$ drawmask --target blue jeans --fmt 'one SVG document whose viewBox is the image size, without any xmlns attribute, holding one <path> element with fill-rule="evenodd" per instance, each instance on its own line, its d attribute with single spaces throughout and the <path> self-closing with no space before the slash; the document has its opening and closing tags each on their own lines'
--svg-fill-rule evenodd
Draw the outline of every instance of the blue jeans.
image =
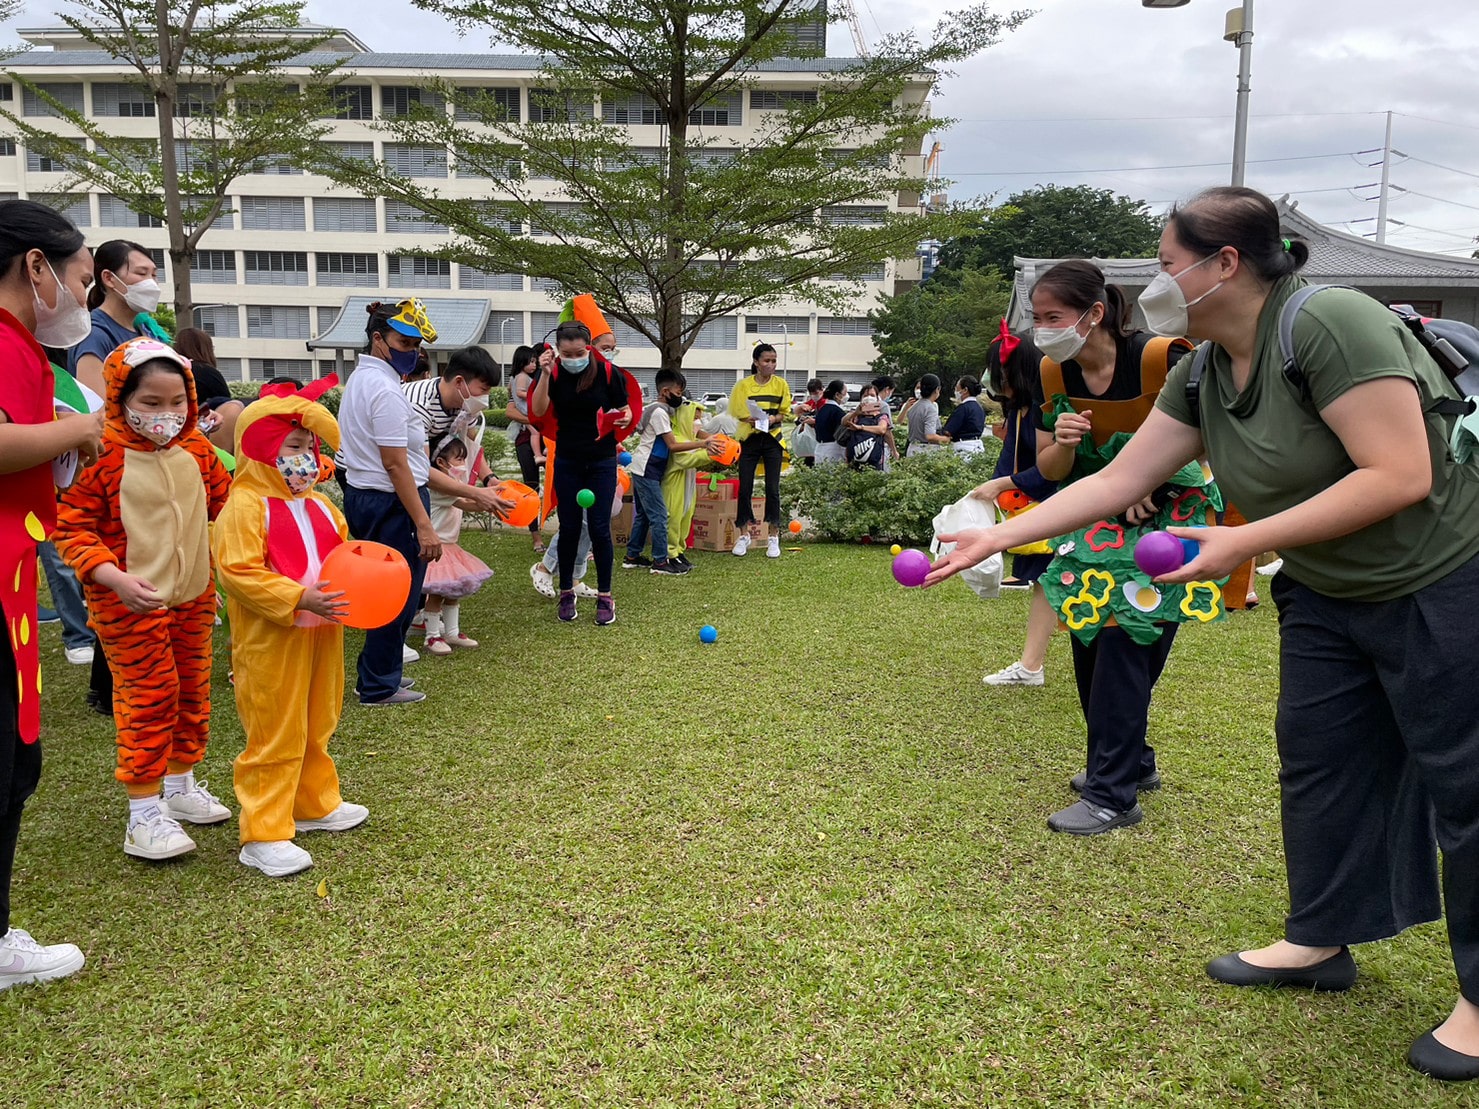
<svg viewBox="0 0 1479 1109">
<path fill-rule="evenodd" d="M 573 581 L 581 581 L 587 573 L 591 547 L 590 530 L 582 523 L 573 573 Z M 559 566 L 559 533 L 551 538 L 542 561 L 545 568 L 553 576 L 557 574 Z"/>
<path fill-rule="evenodd" d="M 589 533 L 590 550 L 596 563 L 598 592 L 610 593 L 614 552 L 610 528 L 611 506 L 616 490 L 616 460 L 614 456 L 588 461 L 570 460 L 556 452 L 553 477 L 559 509 L 559 587 L 562 591 L 573 589 L 573 575 L 583 522 Z M 578 507 L 577 496 L 583 488 L 594 493 L 594 505 L 589 510 Z"/>
<path fill-rule="evenodd" d="M 38 551 L 51 594 L 53 607 L 61 618 L 63 645 L 69 649 L 92 646 L 94 642 L 94 635 L 88 624 L 88 616 L 80 586 L 71 568 L 65 564 L 52 542 L 46 541 L 38 544 Z"/>
<path fill-rule="evenodd" d="M 344 512 L 351 534 L 358 539 L 380 543 L 395 549 L 405 557 L 411 571 L 411 587 L 402 610 L 395 620 L 380 628 L 367 631 L 357 666 L 359 696 L 362 702 L 382 701 L 400 689 L 404 642 L 420 601 L 426 563 L 421 559 L 414 524 L 395 493 L 361 489 L 347 484 L 344 499 Z M 417 490 L 423 506 L 429 511 L 429 491 L 424 485 Z"/>
<path fill-rule="evenodd" d="M 650 530 L 653 563 L 664 562 L 668 558 L 667 539 L 667 509 L 660 480 L 633 475 L 632 479 L 633 505 L 633 521 L 632 530 L 626 553 L 628 558 L 639 557 Z"/>
</svg>

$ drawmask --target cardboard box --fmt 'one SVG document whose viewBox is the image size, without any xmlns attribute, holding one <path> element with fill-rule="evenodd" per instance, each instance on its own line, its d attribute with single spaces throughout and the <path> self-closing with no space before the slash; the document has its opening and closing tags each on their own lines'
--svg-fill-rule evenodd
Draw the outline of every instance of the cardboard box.
<svg viewBox="0 0 1479 1109">
<path fill-rule="evenodd" d="M 748 530 L 752 544 L 764 544 L 768 536 L 767 526 L 764 519 L 765 509 L 765 500 L 764 495 L 752 498 L 751 505 L 751 513 L 753 521 L 749 526 Z"/>
<path fill-rule="evenodd" d="M 696 504 L 719 502 L 738 502 L 738 478 L 724 478 L 715 482 L 701 474 L 697 481 L 695 496 Z"/>
<path fill-rule="evenodd" d="M 634 504 L 632 495 L 628 494 L 623 499 L 623 505 L 621 511 L 615 516 L 611 518 L 611 530 L 613 543 L 619 547 L 624 545 L 630 540 L 633 527 Z"/>
<path fill-rule="evenodd" d="M 732 548 L 736 539 L 737 502 L 733 500 L 711 500 L 695 504 L 691 534 L 691 545 L 693 549 L 711 551 L 726 551 Z"/>
</svg>

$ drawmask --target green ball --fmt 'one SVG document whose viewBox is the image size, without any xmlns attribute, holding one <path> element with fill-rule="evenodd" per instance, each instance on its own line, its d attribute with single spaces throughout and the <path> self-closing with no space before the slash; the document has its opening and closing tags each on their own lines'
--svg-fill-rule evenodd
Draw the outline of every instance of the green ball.
<svg viewBox="0 0 1479 1109">
<path fill-rule="evenodd" d="M 589 509 L 595 504 L 595 494 L 589 489 L 581 489 L 578 493 L 576 499 L 578 505 L 582 508 Z"/>
</svg>

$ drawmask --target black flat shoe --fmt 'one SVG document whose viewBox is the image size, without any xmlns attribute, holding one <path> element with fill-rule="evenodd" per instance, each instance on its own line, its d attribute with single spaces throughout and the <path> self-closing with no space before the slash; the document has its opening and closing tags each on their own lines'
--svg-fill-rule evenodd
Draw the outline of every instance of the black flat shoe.
<svg viewBox="0 0 1479 1109">
<path fill-rule="evenodd" d="M 1430 1077 L 1443 1081 L 1470 1081 L 1479 1079 L 1479 1056 L 1465 1054 L 1445 1046 L 1433 1036 L 1436 1027 L 1413 1042 L 1407 1055 L 1407 1062 L 1414 1069 Z"/>
<path fill-rule="evenodd" d="M 1306 989 L 1318 992 L 1340 992 L 1350 989 L 1357 979 L 1357 967 L 1348 949 L 1343 946 L 1338 953 L 1314 965 L 1300 968 L 1267 968 L 1248 963 L 1237 952 L 1211 960 L 1206 969 L 1209 976 L 1218 981 L 1237 986 L 1264 986 Z"/>
</svg>

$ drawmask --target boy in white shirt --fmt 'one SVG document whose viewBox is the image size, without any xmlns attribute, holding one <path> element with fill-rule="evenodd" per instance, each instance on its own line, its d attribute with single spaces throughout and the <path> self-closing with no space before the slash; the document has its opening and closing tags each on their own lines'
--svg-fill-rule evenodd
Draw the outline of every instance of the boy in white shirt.
<svg viewBox="0 0 1479 1109">
<path fill-rule="evenodd" d="M 634 507 L 632 532 L 622 565 L 625 570 L 647 566 L 653 574 L 681 575 L 689 571 L 688 563 L 668 558 L 667 509 L 662 490 L 662 481 L 672 455 L 679 452 L 706 449 L 708 438 L 680 442 L 672 432 L 672 411 L 682 404 L 687 379 L 677 370 L 663 369 L 656 376 L 658 403 L 645 409 L 638 427 L 641 437 L 630 468 Z M 640 554 L 650 532 L 652 557 L 650 562 Z"/>
</svg>

